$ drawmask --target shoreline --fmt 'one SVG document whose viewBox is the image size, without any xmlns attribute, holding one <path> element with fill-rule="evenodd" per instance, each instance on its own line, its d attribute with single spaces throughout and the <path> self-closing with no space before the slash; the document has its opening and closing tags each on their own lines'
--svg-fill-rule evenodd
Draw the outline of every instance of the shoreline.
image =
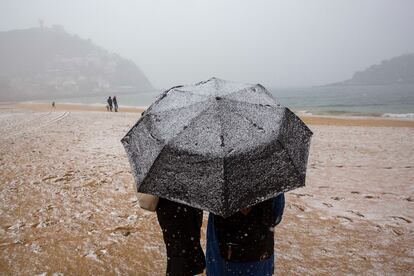
<svg viewBox="0 0 414 276">
<path fill-rule="evenodd" d="M 380 127 L 407 127 L 414 128 L 414 120 L 409 118 L 395 118 L 385 117 L 363 116 L 326 115 L 302 114 L 299 111 L 297 114 L 306 124 L 315 125 L 347 126 L 357 126 Z M 5 103 L 0 105 L 0 109 L 4 110 L 7 109 L 12 109 L 36 111 L 40 112 L 45 111 L 57 111 L 92 112 L 108 112 L 104 106 L 85 104 L 59 103 L 53 109 L 49 103 Z M 131 106 L 119 106 L 119 113 L 141 113 L 146 110 L 147 107 L 143 106 L 139 106 L 135 107 Z"/>
<path fill-rule="evenodd" d="M 52 108 L 50 103 L 26 103 L 16 103 L 10 104 L 0 105 L 0 108 L 5 109 L 5 108 L 14 109 L 19 109 L 35 111 L 70 111 L 103 112 L 108 112 L 105 105 L 78 104 L 72 103 L 60 103 L 56 104 L 55 108 Z M 143 107 L 139 106 L 135 107 L 131 106 L 119 106 L 119 113 L 142 113 L 148 107 Z"/>
</svg>

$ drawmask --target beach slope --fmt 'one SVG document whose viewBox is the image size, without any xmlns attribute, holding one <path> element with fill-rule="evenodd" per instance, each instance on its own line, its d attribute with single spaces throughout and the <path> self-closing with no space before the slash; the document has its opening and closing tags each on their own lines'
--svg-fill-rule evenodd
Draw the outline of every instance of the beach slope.
<svg viewBox="0 0 414 276">
<path fill-rule="evenodd" d="M 44 106 L 3 105 L 0 109 L 0 270 L 5 274 L 31 275 L 44 273 L 85 274 L 121 274 L 162 275 L 165 270 L 166 255 L 161 233 L 154 213 L 146 212 L 138 207 L 129 165 L 120 140 L 139 118 L 142 110 L 114 113 L 106 112 L 99 108 L 59 106 L 55 109 Z M 414 215 L 414 139 L 414 122 L 409 120 L 399 121 L 376 118 L 358 118 L 303 117 L 314 133 L 311 148 L 306 187 L 288 193 L 284 220 L 275 230 L 277 255 L 276 270 L 282 274 L 407 274 L 414 269 Z M 204 236 L 207 216 L 206 213 L 203 229 Z"/>
</svg>

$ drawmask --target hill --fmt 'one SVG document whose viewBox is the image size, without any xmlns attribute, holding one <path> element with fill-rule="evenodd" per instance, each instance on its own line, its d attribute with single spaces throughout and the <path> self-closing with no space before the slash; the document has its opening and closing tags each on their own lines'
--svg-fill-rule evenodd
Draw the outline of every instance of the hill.
<svg viewBox="0 0 414 276">
<path fill-rule="evenodd" d="M 106 96 L 121 93 L 145 91 L 154 89 L 149 81 L 134 63 L 93 44 L 90 40 L 82 39 L 76 35 L 69 34 L 60 26 L 55 25 L 49 28 L 35 28 L 0 32 L 0 101 L 28 100 L 41 99 L 52 99 L 66 97 L 76 97 L 96 95 Z"/>
<path fill-rule="evenodd" d="M 365 70 L 356 72 L 351 79 L 345 81 L 334 83 L 329 85 L 379 85 L 402 84 L 414 84 L 414 54 L 406 54 L 383 61 L 379 64 L 373 65 L 366 69 Z"/>
</svg>

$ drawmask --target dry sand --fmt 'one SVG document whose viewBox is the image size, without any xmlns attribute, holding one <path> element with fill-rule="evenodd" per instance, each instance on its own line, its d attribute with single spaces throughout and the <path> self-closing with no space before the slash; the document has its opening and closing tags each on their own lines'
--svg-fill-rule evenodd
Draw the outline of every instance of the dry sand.
<svg viewBox="0 0 414 276">
<path fill-rule="evenodd" d="M 120 139 L 138 119 L 140 110 L 132 109 L 133 113 L 110 113 L 83 106 L 59 106 L 53 110 L 45 105 L 0 105 L 0 275 L 26 275 L 62 273 L 68 275 L 126 274 L 135 275 L 163 275 L 165 270 L 165 250 L 155 214 L 139 209 L 133 189 L 133 178 Z M 276 229 L 276 270 L 279 275 L 393 274 L 410 275 L 414 269 L 414 138 L 414 121 L 403 121 L 375 118 L 349 118 L 305 117 L 314 133 L 311 149 L 306 187 L 288 193 L 286 211 L 283 221 Z M 205 213 L 204 232 L 207 218 Z"/>
</svg>

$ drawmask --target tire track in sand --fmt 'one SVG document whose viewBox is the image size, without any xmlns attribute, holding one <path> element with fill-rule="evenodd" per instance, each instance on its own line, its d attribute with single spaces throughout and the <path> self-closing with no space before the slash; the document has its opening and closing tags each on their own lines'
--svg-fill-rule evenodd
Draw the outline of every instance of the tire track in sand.
<svg viewBox="0 0 414 276">
<path fill-rule="evenodd" d="M 33 124 L 27 127 L 22 128 L 20 127 L 16 129 L 7 135 L 0 138 L 5 139 L 15 138 L 18 136 L 22 135 L 42 129 L 46 127 L 48 127 L 66 118 L 71 113 L 66 111 L 67 112 L 60 113 L 56 116 L 52 117 L 45 121 L 44 118 L 48 117 L 48 113 L 44 116 L 31 120 L 32 122 L 35 121 L 39 123 L 35 125 L 33 125 Z"/>
<path fill-rule="evenodd" d="M 7 133 L 23 129 L 29 125 L 33 125 L 32 124 L 49 116 L 52 112 L 45 113 L 43 112 L 39 114 L 39 113 L 30 112 L 30 113 L 24 112 L 26 113 L 18 113 L 18 115 L 11 116 L 2 121 L 2 132 Z M 19 118 L 20 116 L 24 116 L 24 118 Z M 11 121 L 7 119 L 9 119 L 10 117 Z"/>
</svg>

